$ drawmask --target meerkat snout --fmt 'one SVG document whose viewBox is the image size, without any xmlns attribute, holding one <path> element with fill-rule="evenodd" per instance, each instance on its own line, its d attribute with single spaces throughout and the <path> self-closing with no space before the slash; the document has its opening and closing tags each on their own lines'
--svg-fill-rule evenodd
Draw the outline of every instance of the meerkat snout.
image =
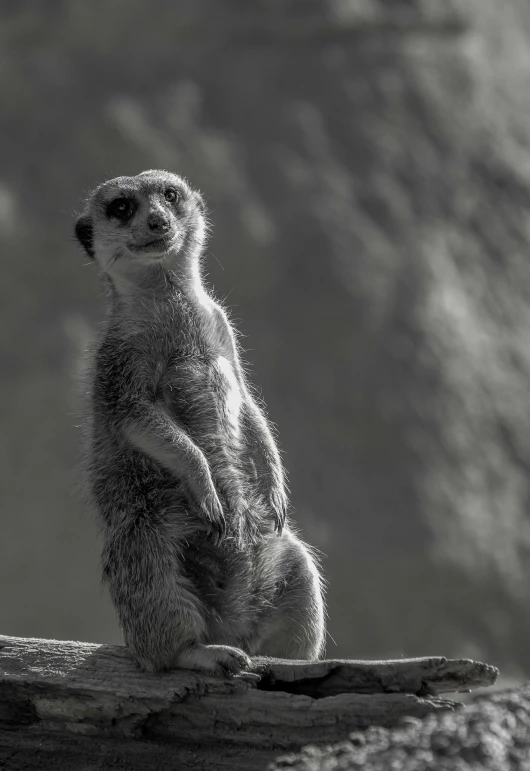
<svg viewBox="0 0 530 771">
<path fill-rule="evenodd" d="M 162 212 L 156 211 L 151 211 L 148 216 L 147 221 L 147 225 L 148 229 L 152 232 L 166 233 L 170 227 L 170 223 L 169 218 L 165 216 Z"/>
</svg>

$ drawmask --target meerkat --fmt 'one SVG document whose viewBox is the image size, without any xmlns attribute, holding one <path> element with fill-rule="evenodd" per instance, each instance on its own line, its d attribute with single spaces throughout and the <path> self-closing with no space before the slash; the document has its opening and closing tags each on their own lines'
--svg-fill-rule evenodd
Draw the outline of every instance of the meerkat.
<svg viewBox="0 0 530 771">
<path fill-rule="evenodd" d="M 324 648 L 324 615 L 321 578 L 312 552 L 293 531 L 287 519 L 288 500 L 280 456 L 267 419 L 248 385 L 236 336 L 225 311 L 204 286 L 200 269 L 208 227 L 203 198 L 181 177 L 167 171 L 151 170 L 132 177 L 123 176 L 103 183 L 93 192 L 74 230 L 86 253 L 96 261 L 107 291 L 106 318 L 89 368 L 88 445 L 85 465 L 90 497 L 101 524 L 103 575 L 114 603 L 126 644 L 139 666 L 147 671 L 186 668 L 233 675 L 252 668 L 251 655 L 317 660 Z"/>
</svg>

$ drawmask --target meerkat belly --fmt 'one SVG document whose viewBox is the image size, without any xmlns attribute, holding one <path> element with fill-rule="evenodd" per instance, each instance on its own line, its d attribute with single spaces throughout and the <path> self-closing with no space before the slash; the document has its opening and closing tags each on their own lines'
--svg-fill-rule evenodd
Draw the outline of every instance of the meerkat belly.
<svg viewBox="0 0 530 771">
<path fill-rule="evenodd" d="M 220 443 L 226 446 L 227 450 L 236 450 L 240 447 L 242 395 L 232 365 L 225 356 L 217 356 L 207 360 L 194 360 L 176 364 L 173 371 L 168 373 L 163 389 L 164 399 L 172 416 L 185 427 L 198 446 L 206 451 L 219 448 Z"/>
<path fill-rule="evenodd" d="M 182 554 L 182 564 L 185 575 L 195 587 L 208 614 L 208 629 L 213 639 L 220 643 L 236 645 L 249 633 L 256 615 L 251 589 L 254 572 L 252 556 L 250 550 L 234 548 L 233 542 L 228 542 L 228 546 L 217 546 L 205 533 L 197 533 L 189 536 Z"/>
</svg>

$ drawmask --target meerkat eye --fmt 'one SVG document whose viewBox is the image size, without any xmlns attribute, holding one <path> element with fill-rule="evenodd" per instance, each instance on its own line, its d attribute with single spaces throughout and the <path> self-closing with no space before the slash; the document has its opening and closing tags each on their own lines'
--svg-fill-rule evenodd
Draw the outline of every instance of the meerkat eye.
<svg viewBox="0 0 530 771">
<path fill-rule="evenodd" d="M 118 197 L 110 202 L 107 207 L 107 215 L 110 217 L 115 217 L 122 220 L 129 219 L 133 211 L 133 204 L 130 198 Z"/>
<path fill-rule="evenodd" d="M 179 202 L 181 196 L 180 195 L 176 190 L 172 188 L 168 188 L 165 192 L 165 199 L 167 202 L 172 203 Z"/>
</svg>

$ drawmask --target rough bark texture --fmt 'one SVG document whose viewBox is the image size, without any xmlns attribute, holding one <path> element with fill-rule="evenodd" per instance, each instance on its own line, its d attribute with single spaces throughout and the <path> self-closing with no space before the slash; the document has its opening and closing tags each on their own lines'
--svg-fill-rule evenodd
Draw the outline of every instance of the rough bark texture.
<svg viewBox="0 0 530 771">
<path fill-rule="evenodd" d="M 126 768 L 160 768 L 259 769 L 284 749 L 299 749 L 310 741 L 327 743 L 344 739 L 350 731 L 371 726 L 393 726 L 404 716 L 423 717 L 437 710 L 452 710 L 462 705 L 436 696 L 440 693 L 493 684 L 498 673 L 492 666 L 465 660 L 450 661 L 442 657 L 381 662 L 327 661 L 312 663 L 255 658 L 256 670 L 261 673 L 224 680 L 181 670 L 154 676 L 140 673 L 124 648 L 83 643 L 0 638 L 0 768 L 32 768 L 36 748 L 40 748 L 40 769 L 114 768 L 112 757 L 120 757 Z"/>
</svg>

